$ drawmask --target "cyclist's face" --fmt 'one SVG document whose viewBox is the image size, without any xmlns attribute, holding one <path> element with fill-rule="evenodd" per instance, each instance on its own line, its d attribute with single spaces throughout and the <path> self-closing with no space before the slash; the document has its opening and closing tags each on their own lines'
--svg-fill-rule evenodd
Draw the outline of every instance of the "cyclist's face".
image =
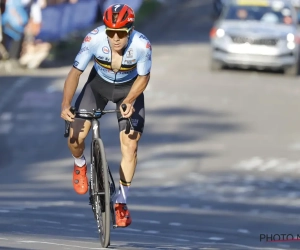
<svg viewBox="0 0 300 250">
<path fill-rule="evenodd" d="M 106 30 L 106 32 L 110 45 L 113 49 L 113 50 L 118 51 L 122 50 L 126 45 L 128 41 L 128 37 L 129 35 L 127 31 L 122 31 Z"/>
</svg>

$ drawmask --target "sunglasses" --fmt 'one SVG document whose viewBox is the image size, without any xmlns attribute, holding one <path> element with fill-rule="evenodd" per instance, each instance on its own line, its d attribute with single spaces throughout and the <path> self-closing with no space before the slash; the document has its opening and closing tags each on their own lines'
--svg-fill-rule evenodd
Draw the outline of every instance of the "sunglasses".
<svg viewBox="0 0 300 250">
<path fill-rule="evenodd" d="M 120 39 L 127 37 L 129 32 L 130 32 L 131 29 L 117 30 L 110 29 L 106 29 L 106 33 L 108 37 L 113 38 L 115 35 L 116 33 L 117 35 Z"/>
</svg>

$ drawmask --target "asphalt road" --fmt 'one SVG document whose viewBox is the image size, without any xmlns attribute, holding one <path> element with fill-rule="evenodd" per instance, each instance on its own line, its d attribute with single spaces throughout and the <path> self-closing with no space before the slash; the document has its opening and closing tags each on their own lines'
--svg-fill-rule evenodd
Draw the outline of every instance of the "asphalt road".
<svg viewBox="0 0 300 250">
<path fill-rule="evenodd" d="M 290 239 L 299 233 L 299 211 L 300 203 L 299 180 L 300 120 L 298 111 L 300 106 L 300 78 L 288 78 L 280 73 L 237 70 L 228 70 L 213 74 L 209 70 L 209 54 L 208 33 L 211 26 L 209 0 L 191 0 L 187 1 L 172 1 L 172 5 L 153 19 L 153 23 L 142 30 L 153 43 L 153 67 L 150 85 L 146 92 L 146 129 L 139 148 L 139 163 L 131 189 L 128 205 L 133 217 L 133 223 L 129 228 L 112 230 L 111 249 L 225 249 L 300 249 L 300 242 Z M 100 249 L 96 226 L 87 196 L 77 196 L 72 187 L 72 160 L 63 135 L 64 124 L 59 115 L 63 83 L 70 67 L 46 68 L 16 76 L 7 75 L 0 77 L 0 250 Z M 101 130 L 108 159 L 116 181 L 120 157 L 117 125 L 115 115 L 107 115 L 102 119 Z M 279 237 L 274 234 L 290 234 L 288 242 L 286 236 Z M 87 71 L 81 80 L 81 87 L 87 77 Z M 264 236 L 277 241 L 267 242 Z"/>
</svg>

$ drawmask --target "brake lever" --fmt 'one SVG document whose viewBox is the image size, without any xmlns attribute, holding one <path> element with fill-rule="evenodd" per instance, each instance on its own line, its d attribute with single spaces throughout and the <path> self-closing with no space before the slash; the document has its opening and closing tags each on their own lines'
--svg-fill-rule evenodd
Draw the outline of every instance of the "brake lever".
<svg viewBox="0 0 300 250">
<path fill-rule="evenodd" d="M 65 130 L 64 137 L 67 138 L 69 137 L 70 127 L 70 122 L 69 121 L 65 121 Z M 70 110 L 73 115 L 75 112 L 75 107 L 70 107 Z"/>
<path fill-rule="evenodd" d="M 127 117 L 128 122 L 126 126 L 125 133 L 125 134 L 129 134 L 130 130 L 134 130 L 130 116 L 128 119 Z M 121 106 L 124 112 L 125 112 L 125 111 L 127 107 L 127 106 L 126 104 L 122 104 Z"/>
</svg>

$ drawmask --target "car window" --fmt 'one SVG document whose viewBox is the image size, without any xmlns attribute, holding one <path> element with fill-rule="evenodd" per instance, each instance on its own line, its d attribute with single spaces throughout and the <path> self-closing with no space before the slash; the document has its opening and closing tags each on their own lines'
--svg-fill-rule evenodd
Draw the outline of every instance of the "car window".
<svg viewBox="0 0 300 250">
<path fill-rule="evenodd" d="M 244 21 L 252 20 L 256 21 L 274 23 L 289 24 L 293 24 L 292 12 L 289 6 L 282 5 L 264 6 L 260 6 L 248 4 L 242 4 L 240 5 L 236 4 L 232 4 L 228 6 L 226 10 L 223 14 L 223 19 L 228 20 L 246 20 Z"/>
</svg>

